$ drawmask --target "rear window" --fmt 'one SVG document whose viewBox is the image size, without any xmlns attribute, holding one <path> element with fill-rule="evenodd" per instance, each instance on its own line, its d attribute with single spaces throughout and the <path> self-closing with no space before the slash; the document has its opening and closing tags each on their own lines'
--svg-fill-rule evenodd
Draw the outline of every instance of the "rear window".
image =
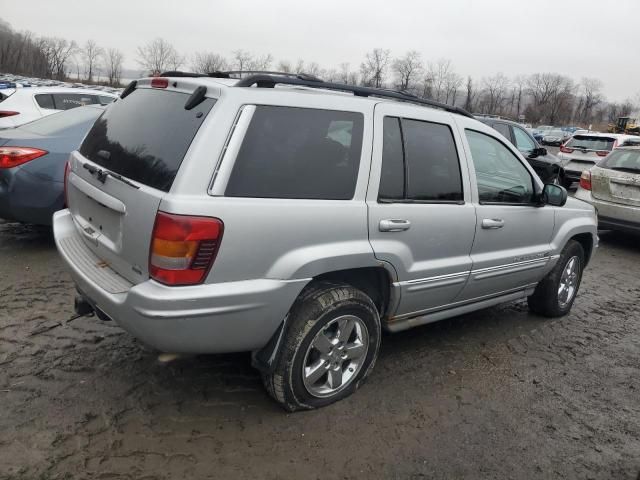
<svg viewBox="0 0 640 480">
<path fill-rule="evenodd" d="M 67 110 L 91 104 L 101 104 L 97 96 L 89 94 L 61 93 L 52 94 L 56 110 Z"/>
<path fill-rule="evenodd" d="M 103 111 L 103 108 L 89 107 L 81 107 L 62 112 L 55 113 L 28 123 L 21 126 L 21 128 L 41 135 L 52 135 L 83 124 L 95 121 Z M 88 128 L 88 124 L 85 128 Z"/>
<path fill-rule="evenodd" d="M 602 151 L 606 150 L 611 151 L 615 142 L 615 138 L 584 135 L 576 135 L 567 142 L 565 146 L 576 149 L 580 149 Z"/>
<path fill-rule="evenodd" d="M 257 106 L 232 170 L 225 194 L 234 197 L 323 199 L 351 199 L 354 195 L 361 154 L 363 127 L 363 115 L 359 113 L 290 107 Z"/>
<path fill-rule="evenodd" d="M 640 149 L 636 150 L 616 150 L 605 158 L 606 159 L 598 166 L 605 168 L 624 171 L 628 171 L 634 173 L 640 173 Z"/>
<path fill-rule="evenodd" d="M 192 140 L 214 104 L 216 100 L 208 98 L 191 110 L 184 109 L 189 94 L 171 91 L 142 88 L 134 91 L 124 99 L 118 101 L 111 105 L 95 123 L 80 148 L 80 153 L 92 161 L 114 172 L 136 181 L 165 192 L 169 190 Z"/>
</svg>

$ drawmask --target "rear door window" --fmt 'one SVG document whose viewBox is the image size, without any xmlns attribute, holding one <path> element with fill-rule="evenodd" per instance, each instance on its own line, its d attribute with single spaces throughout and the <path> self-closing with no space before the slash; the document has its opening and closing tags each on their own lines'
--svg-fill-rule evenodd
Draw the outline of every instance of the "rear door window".
<svg viewBox="0 0 640 480">
<path fill-rule="evenodd" d="M 463 192 L 459 160 L 452 132 L 447 125 L 411 119 L 401 119 L 394 117 L 385 117 L 383 125 L 383 145 L 381 177 L 378 197 L 379 201 L 388 202 L 401 201 L 459 203 L 463 202 Z"/>
<path fill-rule="evenodd" d="M 604 137 L 584 135 L 577 135 L 573 137 L 566 143 L 565 147 L 568 147 L 580 150 L 579 149 L 601 151 L 610 151 L 612 150 L 616 139 L 612 137 Z"/>
<path fill-rule="evenodd" d="M 118 174 L 160 190 L 169 191 L 178 170 L 193 139 L 215 102 L 213 98 L 207 98 L 191 110 L 185 110 L 184 105 L 189 98 L 189 94 L 172 91 L 141 88 L 135 90 L 125 98 L 111 105 L 98 119 L 88 134 L 80 149 L 80 153 L 92 161 Z"/>
<path fill-rule="evenodd" d="M 51 94 L 37 94 L 39 95 L 35 95 L 35 98 L 36 102 L 41 108 L 46 109 L 54 109 L 56 108 L 54 104 L 53 98 Z"/>
<path fill-rule="evenodd" d="M 233 197 L 322 199 L 351 199 L 354 195 L 360 162 L 364 119 L 362 113 L 302 108 L 271 106 L 257 106 L 237 157 L 226 188 L 225 195 Z"/>
</svg>

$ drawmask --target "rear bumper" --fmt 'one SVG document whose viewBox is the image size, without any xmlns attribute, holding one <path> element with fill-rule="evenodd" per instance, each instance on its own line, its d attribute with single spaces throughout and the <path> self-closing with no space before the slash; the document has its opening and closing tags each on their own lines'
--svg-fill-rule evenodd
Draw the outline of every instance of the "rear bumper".
<svg viewBox="0 0 640 480">
<path fill-rule="evenodd" d="M 141 341 L 159 350 L 174 353 L 221 353 L 257 350 L 265 345 L 277 329 L 300 292 L 310 280 L 306 279 L 288 281 L 272 279 L 262 279 L 183 287 L 168 287 L 152 280 L 135 285 L 130 284 L 102 262 L 85 246 L 81 252 L 83 244 L 68 209 L 55 213 L 53 223 L 56 246 L 69 269 L 78 289 L 88 302 Z M 79 239 L 80 243 L 74 240 L 75 251 L 68 246 L 69 240 Z"/>
<path fill-rule="evenodd" d="M 43 179 L 20 167 L 8 169 L 0 169 L 0 218 L 14 221 L 44 225 L 52 225 L 52 214 L 64 206 L 64 183 Z"/>
<path fill-rule="evenodd" d="M 634 233 L 640 233 L 640 208 L 631 206 L 624 205 L 597 199 L 592 195 L 591 191 L 579 188 L 574 197 L 587 202 L 594 206 L 598 215 L 598 229 L 607 229 L 623 231 Z"/>
</svg>

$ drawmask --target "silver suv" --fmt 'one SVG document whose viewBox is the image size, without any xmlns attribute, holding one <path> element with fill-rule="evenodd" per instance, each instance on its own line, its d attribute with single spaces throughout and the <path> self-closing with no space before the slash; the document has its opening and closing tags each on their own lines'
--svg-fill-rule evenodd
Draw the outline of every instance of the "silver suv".
<svg viewBox="0 0 640 480">
<path fill-rule="evenodd" d="M 352 394 L 370 373 L 378 356 L 382 329 L 394 332 L 525 297 L 532 311 L 549 317 L 568 314 L 580 285 L 581 275 L 597 244 L 596 217 L 592 205 L 568 197 L 562 186 L 544 185 L 518 151 L 497 132 L 459 109 L 395 92 L 323 82 L 306 76 L 256 75 L 239 80 L 175 73 L 170 76 L 138 80 L 98 119 L 78 151 L 72 153 L 65 178 L 68 209 L 54 215 L 55 242 L 78 287 L 77 311 L 115 322 L 147 344 L 164 352 L 193 354 L 250 351 L 271 395 L 288 410 L 318 408 Z"/>
</svg>

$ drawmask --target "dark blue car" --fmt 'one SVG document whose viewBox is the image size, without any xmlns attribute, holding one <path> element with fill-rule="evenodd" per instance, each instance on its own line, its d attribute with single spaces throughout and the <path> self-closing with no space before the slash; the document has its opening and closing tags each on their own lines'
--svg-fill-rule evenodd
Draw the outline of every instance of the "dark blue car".
<svg viewBox="0 0 640 480">
<path fill-rule="evenodd" d="M 64 208 L 64 169 L 70 153 L 77 148 L 90 128 L 106 107 L 95 105 L 91 105 L 65 111 L 42 118 L 15 128 L 0 129 L 0 217 L 7 220 L 51 226 L 53 212 Z"/>
</svg>

